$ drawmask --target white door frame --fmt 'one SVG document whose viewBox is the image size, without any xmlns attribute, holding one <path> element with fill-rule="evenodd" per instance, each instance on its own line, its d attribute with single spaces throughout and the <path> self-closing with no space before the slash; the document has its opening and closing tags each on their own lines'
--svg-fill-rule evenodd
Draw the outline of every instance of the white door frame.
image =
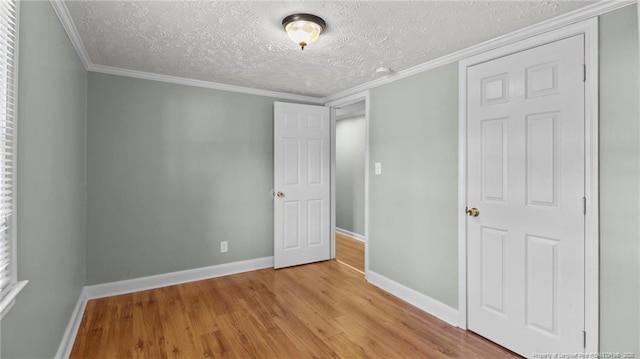
<svg viewBox="0 0 640 359">
<path fill-rule="evenodd" d="M 467 216 L 464 212 L 467 203 L 467 176 L 466 135 L 467 67 L 548 43 L 584 33 L 586 74 L 585 89 L 585 192 L 587 197 L 585 223 L 585 310 L 586 352 L 598 352 L 599 340 L 599 254 L 598 152 L 598 19 L 596 17 L 520 41 L 459 61 L 459 137 L 458 216 L 458 286 L 459 327 L 467 330 Z"/>
<path fill-rule="evenodd" d="M 331 207 L 331 259 L 335 258 L 336 207 L 335 190 L 336 185 L 335 180 L 336 150 L 336 112 L 335 108 L 348 105 L 365 100 L 365 195 L 364 199 L 365 211 L 365 218 L 364 220 L 365 234 L 365 279 L 369 271 L 369 101 L 369 91 L 365 91 L 326 103 L 325 106 L 332 108 L 331 113 Z"/>
</svg>

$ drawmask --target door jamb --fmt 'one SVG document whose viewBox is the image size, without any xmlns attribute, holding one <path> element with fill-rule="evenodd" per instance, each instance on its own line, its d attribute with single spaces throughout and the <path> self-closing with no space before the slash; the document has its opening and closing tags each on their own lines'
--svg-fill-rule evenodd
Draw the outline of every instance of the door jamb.
<svg viewBox="0 0 640 359">
<path fill-rule="evenodd" d="M 336 141 L 336 107 L 344 106 L 365 100 L 365 104 L 365 185 L 364 212 L 365 216 L 364 223 L 365 231 L 364 235 L 365 239 L 365 279 L 369 271 L 369 185 L 370 181 L 369 174 L 369 119 L 370 115 L 369 106 L 369 91 L 365 91 L 345 97 L 324 104 L 324 106 L 331 107 L 331 202 L 331 259 L 335 259 L 335 248 L 336 212 L 335 189 Z"/>
<path fill-rule="evenodd" d="M 464 210 L 467 205 L 466 140 L 466 81 L 467 67 L 538 46 L 584 33 L 584 44 L 586 72 L 585 91 L 585 186 L 586 205 L 585 226 L 585 305 L 584 330 L 586 334 L 585 352 L 598 352 L 599 346 L 599 241 L 598 166 L 598 90 L 598 18 L 594 17 L 571 25 L 501 47 L 460 61 L 459 67 L 459 140 L 458 213 L 458 293 L 459 327 L 467 330 L 467 217 Z"/>
</svg>

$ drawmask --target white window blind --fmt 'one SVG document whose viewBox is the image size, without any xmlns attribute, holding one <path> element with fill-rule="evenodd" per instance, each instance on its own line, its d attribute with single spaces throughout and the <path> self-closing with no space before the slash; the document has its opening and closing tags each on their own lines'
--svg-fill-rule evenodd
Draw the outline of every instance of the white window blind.
<svg viewBox="0 0 640 359">
<path fill-rule="evenodd" d="M 15 248 L 15 241 L 13 237 L 15 230 L 14 212 L 15 152 L 15 143 L 14 139 L 15 133 L 16 97 L 16 86 L 17 24 L 17 2 L 13 0 L 1 0 L 0 5 L 0 300 L 4 299 L 11 292 L 16 281 Z"/>
</svg>

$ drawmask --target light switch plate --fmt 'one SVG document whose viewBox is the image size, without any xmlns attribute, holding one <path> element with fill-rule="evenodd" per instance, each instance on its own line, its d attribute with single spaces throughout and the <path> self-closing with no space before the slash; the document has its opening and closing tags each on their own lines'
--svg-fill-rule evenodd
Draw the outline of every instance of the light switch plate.
<svg viewBox="0 0 640 359">
<path fill-rule="evenodd" d="M 376 175 L 381 175 L 382 173 L 382 167 L 380 162 L 376 162 L 374 165 L 375 176 Z"/>
</svg>

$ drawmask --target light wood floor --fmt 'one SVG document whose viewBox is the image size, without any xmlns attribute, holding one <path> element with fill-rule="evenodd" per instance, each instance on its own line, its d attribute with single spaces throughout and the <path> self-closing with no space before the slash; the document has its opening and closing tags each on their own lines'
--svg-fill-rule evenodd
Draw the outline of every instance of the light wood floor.
<svg viewBox="0 0 640 359">
<path fill-rule="evenodd" d="M 365 253 L 364 242 L 355 239 L 345 235 L 336 233 L 336 260 L 351 267 L 356 270 L 364 274 L 364 259 Z"/>
<path fill-rule="evenodd" d="M 502 358 L 515 357 L 512 353 L 478 336 L 451 326 L 369 284 L 355 272 L 334 261 L 329 261 L 278 270 L 268 269 L 89 301 L 70 358 L 365 358 Z"/>
</svg>

